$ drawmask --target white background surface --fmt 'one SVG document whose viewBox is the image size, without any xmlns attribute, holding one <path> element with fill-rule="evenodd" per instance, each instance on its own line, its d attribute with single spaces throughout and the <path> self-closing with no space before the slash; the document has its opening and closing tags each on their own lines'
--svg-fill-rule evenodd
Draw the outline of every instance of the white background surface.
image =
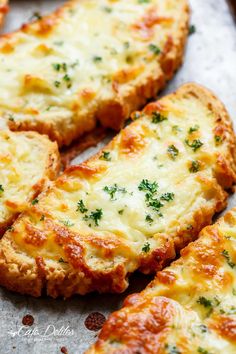
<svg viewBox="0 0 236 354">
<path fill-rule="evenodd" d="M 78 296 L 66 301 L 49 299 L 35 299 L 10 293 L 0 288 L 0 353 L 9 354 L 15 353 L 19 354 L 30 353 L 34 354 L 61 353 L 60 348 L 63 346 L 67 347 L 69 354 L 82 354 L 89 344 L 95 340 L 95 333 L 87 330 L 84 326 L 84 320 L 91 311 L 99 311 L 106 315 L 119 307 L 124 296 L 110 295 L 98 295 L 94 294 L 83 297 Z M 185 62 L 174 79 L 168 86 L 164 93 L 172 91 L 182 83 L 194 81 L 204 85 L 213 90 L 226 105 L 232 117 L 236 121 L 236 29 L 225 0 L 190 0 L 193 12 L 192 23 L 196 25 L 197 32 L 189 38 Z M 43 14 L 48 12 L 63 2 L 62 0 L 28 1 L 10 1 L 11 11 L 6 20 L 3 32 L 17 29 L 23 22 L 27 22 L 34 12 L 37 11 Z M 19 330 L 23 316 L 28 313 L 35 317 L 35 324 L 31 328 L 37 328 L 42 334 L 50 324 L 59 330 L 62 326 L 68 327 L 75 332 L 72 336 L 50 336 L 47 340 L 41 341 L 39 336 L 17 336 L 9 333 Z M 148 281 L 144 276 L 136 275 L 131 282 L 130 292 L 139 291 Z M 230 206 L 236 205 L 236 198 L 231 197 Z M 86 158 L 88 153 L 84 153 L 81 158 Z M 90 153 L 95 150 L 90 148 Z"/>
</svg>

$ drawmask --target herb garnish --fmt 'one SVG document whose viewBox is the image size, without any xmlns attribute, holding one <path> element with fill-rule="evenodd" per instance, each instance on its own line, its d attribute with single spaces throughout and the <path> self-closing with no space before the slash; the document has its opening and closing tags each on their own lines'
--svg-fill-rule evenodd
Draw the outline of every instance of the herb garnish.
<svg viewBox="0 0 236 354">
<path fill-rule="evenodd" d="M 145 219 L 149 224 L 153 223 L 154 220 L 153 219 L 149 213 L 148 216 L 147 214 Z"/>
<path fill-rule="evenodd" d="M 170 193 L 169 192 L 162 194 L 162 196 L 160 198 L 160 199 L 168 202 L 173 200 L 174 198 L 174 193 Z"/>
<path fill-rule="evenodd" d="M 127 192 L 125 188 L 123 188 L 119 187 L 116 183 L 114 185 L 110 187 L 106 186 L 103 188 L 103 192 L 104 191 L 110 195 L 110 199 L 113 200 L 114 200 L 115 194 L 118 192 L 125 193 Z"/>
<path fill-rule="evenodd" d="M 179 151 L 173 144 L 169 146 L 167 150 L 168 154 L 171 158 L 171 159 L 175 160 L 179 153 Z"/>
<path fill-rule="evenodd" d="M 150 250 L 150 246 L 149 242 L 146 242 L 142 248 L 142 252 L 148 253 Z"/>
<path fill-rule="evenodd" d="M 195 33 L 196 31 L 196 26 L 194 25 L 190 25 L 189 28 L 189 35 L 191 35 Z"/>
<path fill-rule="evenodd" d="M 158 112 L 153 112 L 152 115 L 152 123 L 156 124 L 161 122 L 168 119 L 166 118 L 168 117 L 166 117 L 160 113 Z"/>
<path fill-rule="evenodd" d="M 99 219 L 100 221 L 103 215 L 103 213 L 102 209 L 96 209 L 96 210 L 91 212 L 90 215 L 85 215 L 84 220 L 87 221 L 90 219 L 94 221 L 95 225 L 95 226 L 99 226 Z"/>
<path fill-rule="evenodd" d="M 2 185 L 0 183 L 0 193 L 4 192 L 4 189 Z"/>
<path fill-rule="evenodd" d="M 106 151 L 103 151 L 101 156 L 99 158 L 100 160 L 111 161 L 110 152 Z"/>
<path fill-rule="evenodd" d="M 158 47 L 154 44 L 149 44 L 149 50 L 155 54 L 155 55 L 159 55 L 161 52 L 160 48 Z"/>
<path fill-rule="evenodd" d="M 40 201 L 38 200 L 40 199 L 36 198 L 32 200 L 31 204 L 34 205 L 38 203 Z"/>
<path fill-rule="evenodd" d="M 65 259 L 61 258 L 57 261 L 60 263 L 69 263 L 67 262 L 63 260 Z"/>
<path fill-rule="evenodd" d="M 208 299 L 203 296 L 202 296 L 197 300 L 197 304 L 198 303 L 202 305 L 206 308 L 211 308 L 213 307 L 212 302 L 212 301 Z"/>
<path fill-rule="evenodd" d="M 200 165 L 199 161 L 195 160 L 191 162 L 191 166 L 190 166 L 189 170 L 191 173 L 195 173 L 199 171 Z"/>
<path fill-rule="evenodd" d="M 192 148 L 195 153 L 203 144 L 199 139 L 194 139 L 190 144 L 189 140 L 186 139 L 185 142 L 188 146 Z"/>
<path fill-rule="evenodd" d="M 196 131 L 198 131 L 199 127 L 199 125 L 195 125 L 195 126 L 189 128 L 189 129 L 188 133 L 191 134 Z"/>
<path fill-rule="evenodd" d="M 222 143 L 222 137 L 217 135 L 214 136 L 216 137 L 214 137 L 216 145 L 218 145 Z"/>
<path fill-rule="evenodd" d="M 228 265 L 232 268 L 236 267 L 235 266 L 235 263 L 232 262 L 228 251 L 227 250 L 223 250 L 221 254 L 224 256 L 227 261 Z"/>
<path fill-rule="evenodd" d="M 88 211 L 88 210 L 85 206 L 83 200 L 81 200 L 77 203 L 77 207 L 76 211 L 80 211 L 82 214 Z"/>
<path fill-rule="evenodd" d="M 76 224 L 73 223 L 69 220 L 61 220 L 59 221 L 65 225 L 65 226 L 70 227 L 74 226 Z"/>
<path fill-rule="evenodd" d="M 101 62 L 102 61 L 102 57 L 98 56 L 94 56 L 93 59 L 94 62 Z"/>
<path fill-rule="evenodd" d="M 141 183 L 139 184 L 138 189 L 141 191 L 147 191 L 153 194 L 157 192 L 158 187 L 158 183 L 154 181 L 155 182 L 151 182 L 146 179 L 143 179 Z"/>
</svg>

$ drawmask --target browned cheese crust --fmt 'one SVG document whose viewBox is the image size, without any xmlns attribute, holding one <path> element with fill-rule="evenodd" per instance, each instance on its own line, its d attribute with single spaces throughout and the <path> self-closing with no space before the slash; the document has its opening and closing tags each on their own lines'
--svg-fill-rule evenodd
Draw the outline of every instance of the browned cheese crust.
<svg viewBox="0 0 236 354">
<path fill-rule="evenodd" d="M 157 93 L 173 75 L 182 62 L 185 44 L 188 33 L 189 9 L 187 0 L 167 0 L 152 0 L 147 3 L 134 0 L 127 1 L 123 0 L 116 1 L 108 0 L 97 1 L 91 0 L 72 0 L 50 15 L 30 24 L 25 24 L 20 31 L 0 37 L 0 56 L 2 64 L 0 70 L 1 81 L 0 86 L 0 117 L 5 120 L 11 130 L 34 130 L 47 135 L 61 145 L 69 145 L 72 140 L 93 129 L 98 119 L 104 126 L 119 130 L 132 111 L 138 109 Z M 88 22 L 88 27 L 83 25 Z M 13 75 L 17 72 L 17 78 Z M 14 119 L 8 119 L 14 115 Z"/>
<path fill-rule="evenodd" d="M 90 354 L 132 354 L 136 353 L 145 354 L 168 354 L 172 353 L 191 354 L 206 354 L 211 353 L 218 354 L 222 353 L 222 349 L 225 354 L 234 354 L 236 347 L 236 245 L 235 241 L 236 229 L 236 209 L 234 208 L 215 224 L 207 227 L 201 231 L 199 239 L 191 244 L 181 251 L 181 258 L 164 270 L 157 273 L 156 277 L 145 290 L 138 294 L 133 294 L 126 299 L 122 309 L 110 315 L 102 330 L 96 343 L 85 353 Z"/>
<path fill-rule="evenodd" d="M 140 117 L 122 131 L 101 151 L 97 155 L 80 165 L 70 167 L 53 183 L 51 188 L 40 195 L 39 202 L 20 216 L 13 226 L 4 236 L 0 244 L 0 283 L 9 289 L 22 293 L 40 296 L 44 288 L 51 297 L 61 296 L 68 297 L 74 294 L 84 294 L 91 291 L 108 292 L 123 292 L 128 285 L 128 275 L 138 269 L 146 274 L 158 271 L 175 258 L 177 251 L 197 237 L 200 230 L 211 222 L 212 215 L 226 207 L 227 193 L 223 190 L 230 188 L 235 181 L 235 139 L 230 119 L 223 105 L 211 92 L 195 84 L 186 84 L 174 93 L 146 106 L 144 110 L 133 114 L 133 118 Z"/>
</svg>

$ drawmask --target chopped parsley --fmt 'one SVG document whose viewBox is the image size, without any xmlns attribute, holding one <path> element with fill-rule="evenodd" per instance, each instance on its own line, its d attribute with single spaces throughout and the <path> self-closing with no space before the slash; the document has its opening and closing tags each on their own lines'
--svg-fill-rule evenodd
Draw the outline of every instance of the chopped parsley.
<svg viewBox="0 0 236 354">
<path fill-rule="evenodd" d="M 235 262 L 234 264 L 231 259 L 228 251 L 227 250 L 223 250 L 223 252 L 221 253 L 225 258 L 227 261 L 228 265 L 232 268 L 236 267 L 235 266 Z"/>
<path fill-rule="evenodd" d="M 58 88 L 59 86 L 60 88 L 60 83 L 61 85 L 60 81 L 56 80 L 54 83 L 54 86 Z"/>
<path fill-rule="evenodd" d="M 198 347 L 198 353 L 205 354 L 209 354 L 211 353 L 207 350 L 201 347 Z"/>
<path fill-rule="evenodd" d="M 124 209 L 122 209 L 117 212 L 121 215 L 123 215 L 124 211 Z"/>
<path fill-rule="evenodd" d="M 102 57 L 98 56 L 94 56 L 93 59 L 94 62 L 101 62 L 102 61 Z"/>
<path fill-rule="evenodd" d="M 54 70 L 59 71 L 60 71 L 61 65 L 62 64 L 57 63 L 53 63 L 52 66 Z"/>
<path fill-rule="evenodd" d="M 206 333 L 208 330 L 207 326 L 203 324 L 199 325 L 199 327 L 202 333 Z"/>
<path fill-rule="evenodd" d="M 104 6 L 103 9 L 103 11 L 107 13 L 111 13 L 112 12 L 112 8 L 107 6 Z"/>
<path fill-rule="evenodd" d="M 167 193 L 162 194 L 162 197 L 161 195 L 160 199 L 168 202 L 173 200 L 174 198 L 174 193 L 167 192 Z"/>
<path fill-rule="evenodd" d="M 63 260 L 65 259 L 61 258 L 57 261 L 60 263 L 69 263 L 67 262 Z"/>
<path fill-rule="evenodd" d="M 153 112 L 152 115 L 152 123 L 156 124 L 161 122 L 168 119 L 166 118 L 168 117 L 166 117 L 160 113 L 158 112 Z"/>
<path fill-rule="evenodd" d="M 173 144 L 168 147 L 167 152 L 171 159 L 175 160 L 179 153 L 179 151 Z"/>
<path fill-rule="evenodd" d="M 195 33 L 196 31 L 196 26 L 194 25 L 190 25 L 189 28 L 189 35 L 191 35 Z"/>
<path fill-rule="evenodd" d="M 29 20 L 32 21 L 41 20 L 42 19 L 42 15 L 38 12 L 34 12 L 30 18 Z"/>
<path fill-rule="evenodd" d="M 153 219 L 149 213 L 147 216 L 146 214 L 146 219 L 145 219 L 149 224 L 153 223 L 154 220 Z"/>
<path fill-rule="evenodd" d="M 154 44 L 149 44 L 149 47 L 148 47 L 151 52 L 156 55 L 159 55 L 161 52 L 160 48 Z"/>
<path fill-rule="evenodd" d="M 110 199 L 113 200 L 114 200 L 115 194 L 118 192 L 125 193 L 127 192 L 125 188 L 123 188 L 119 187 L 116 183 L 114 185 L 110 187 L 106 186 L 103 188 L 103 192 L 104 191 L 110 195 Z"/>
<path fill-rule="evenodd" d="M 15 121 L 14 116 L 13 114 L 9 114 L 9 119 L 8 117 L 9 121 L 15 122 L 13 121 Z"/>
<path fill-rule="evenodd" d="M 191 162 L 191 166 L 190 166 L 189 170 L 191 173 L 195 173 L 199 171 L 200 165 L 199 161 L 195 160 Z"/>
<path fill-rule="evenodd" d="M 77 207 L 76 211 L 80 211 L 82 214 L 88 211 L 88 210 L 85 206 L 83 200 L 81 200 L 77 203 Z"/>
<path fill-rule="evenodd" d="M 214 136 L 216 137 L 214 137 L 216 145 L 218 145 L 222 143 L 222 137 L 217 135 Z"/>
<path fill-rule="evenodd" d="M 174 345 L 172 345 L 166 344 L 165 347 L 168 351 L 168 354 L 181 354 L 180 350 Z"/>
<path fill-rule="evenodd" d="M 213 307 L 212 302 L 212 301 L 202 296 L 197 300 L 197 304 L 198 303 L 202 305 L 206 308 L 211 308 Z"/>
<path fill-rule="evenodd" d="M 37 198 L 33 199 L 31 203 L 32 205 L 36 205 L 39 201 L 39 200 L 40 199 Z"/>
<path fill-rule="evenodd" d="M 155 198 L 153 198 L 153 196 L 147 193 L 146 196 L 146 203 L 148 207 L 150 207 L 157 212 L 160 217 L 163 216 L 161 212 L 160 213 L 160 208 L 161 208 L 165 205 L 161 203 L 159 199 Z"/>
<path fill-rule="evenodd" d="M 141 4 L 145 4 L 150 3 L 150 0 L 138 0 L 138 3 Z"/>
<path fill-rule="evenodd" d="M 101 156 L 99 158 L 100 160 L 111 161 L 110 152 L 106 151 L 103 151 Z"/>
<path fill-rule="evenodd" d="M 60 222 L 64 224 L 65 226 L 70 227 L 74 226 L 76 224 L 73 223 L 69 220 L 61 220 Z"/>
<path fill-rule="evenodd" d="M 146 179 L 143 179 L 141 183 L 139 184 L 138 189 L 141 191 L 146 191 L 151 193 L 152 194 L 156 193 L 158 188 L 158 183 L 154 181 L 155 182 L 151 182 Z"/>
<path fill-rule="evenodd" d="M 148 253 L 150 250 L 150 246 L 149 242 L 146 242 L 142 248 L 142 252 Z"/>
<path fill-rule="evenodd" d="M 190 144 L 189 140 L 186 139 L 185 142 L 189 147 L 193 149 L 194 153 L 195 152 L 204 144 L 198 139 L 194 139 Z"/>
<path fill-rule="evenodd" d="M 103 213 L 102 209 L 96 209 L 96 210 L 91 212 L 90 215 L 85 215 L 84 220 L 86 221 L 90 220 L 89 219 L 94 221 L 95 225 L 95 226 L 99 226 L 99 222 L 101 219 L 103 215 Z"/>
<path fill-rule="evenodd" d="M 0 183 L 0 195 L 3 191 L 4 193 L 4 189 L 2 185 Z"/>
<path fill-rule="evenodd" d="M 199 125 L 195 125 L 195 126 L 189 128 L 188 133 L 191 134 L 196 131 L 198 131 L 199 127 Z"/>
<path fill-rule="evenodd" d="M 67 88 L 71 88 L 72 85 L 71 78 L 68 74 L 65 74 L 63 78 L 63 79 L 67 84 Z"/>
<path fill-rule="evenodd" d="M 172 128 L 172 131 L 176 133 L 176 132 L 180 132 L 181 131 L 181 127 L 180 129 L 178 125 L 174 125 Z"/>
</svg>

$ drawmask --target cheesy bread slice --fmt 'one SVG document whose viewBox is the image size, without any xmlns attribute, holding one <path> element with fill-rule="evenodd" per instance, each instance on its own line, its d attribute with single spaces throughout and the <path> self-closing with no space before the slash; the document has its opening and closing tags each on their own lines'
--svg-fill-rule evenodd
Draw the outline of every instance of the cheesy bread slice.
<svg viewBox="0 0 236 354">
<path fill-rule="evenodd" d="M 11 225 L 18 214 L 23 211 L 28 207 L 29 202 L 33 203 L 37 203 L 36 196 L 41 192 L 47 181 L 55 179 L 57 175 L 59 167 L 59 155 L 56 143 L 51 142 L 46 136 L 42 136 L 35 132 L 15 132 L 0 130 L 0 237 L 8 227 Z"/>
<path fill-rule="evenodd" d="M 98 119 L 104 126 L 116 129 L 120 128 L 133 110 L 137 109 L 157 93 L 172 76 L 182 61 L 184 45 L 188 32 L 189 13 L 187 0 L 151 0 L 147 1 L 131 0 L 71 0 L 55 12 L 33 23 L 24 25 L 22 30 L 0 37 L 0 119 L 4 120 L 12 130 L 34 130 L 46 134 L 61 145 L 68 144 L 83 133 L 92 130 Z"/>
<path fill-rule="evenodd" d="M 1 26 L 5 16 L 7 13 L 9 9 L 8 4 L 8 0 L 0 0 L 0 26 Z"/>
<path fill-rule="evenodd" d="M 157 354 L 234 354 L 236 350 L 236 210 L 235 207 L 216 223 L 203 229 L 198 240 L 192 243 L 181 251 L 181 258 L 164 270 L 158 273 L 154 281 L 141 293 L 132 295 L 126 299 L 123 308 L 110 316 L 103 328 L 95 345 L 86 354 L 124 353 Z"/>
<path fill-rule="evenodd" d="M 146 106 L 145 110 L 133 114 L 135 121 L 124 129 L 97 155 L 80 165 L 70 167 L 53 183 L 52 187 L 39 196 L 39 201 L 19 217 L 12 229 L 5 234 L 0 244 L 0 283 L 10 289 L 39 296 L 45 287 L 48 295 L 68 297 L 75 293 L 83 294 L 96 290 L 102 292 L 123 292 L 128 284 L 128 275 L 138 269 L 145 273 L 156 272 L 174 258 L 178 250 L 195 238 L 202 227 L 210 223 L 215 212 L 223 209 L 226 204 L 227 194 L 223 188 L 230 188 L 235 180 L 235 140 L 229 118 L 223 106 L 209 91 L 194 84 L 187 84 L 174 93 Z"/>
</svg>

